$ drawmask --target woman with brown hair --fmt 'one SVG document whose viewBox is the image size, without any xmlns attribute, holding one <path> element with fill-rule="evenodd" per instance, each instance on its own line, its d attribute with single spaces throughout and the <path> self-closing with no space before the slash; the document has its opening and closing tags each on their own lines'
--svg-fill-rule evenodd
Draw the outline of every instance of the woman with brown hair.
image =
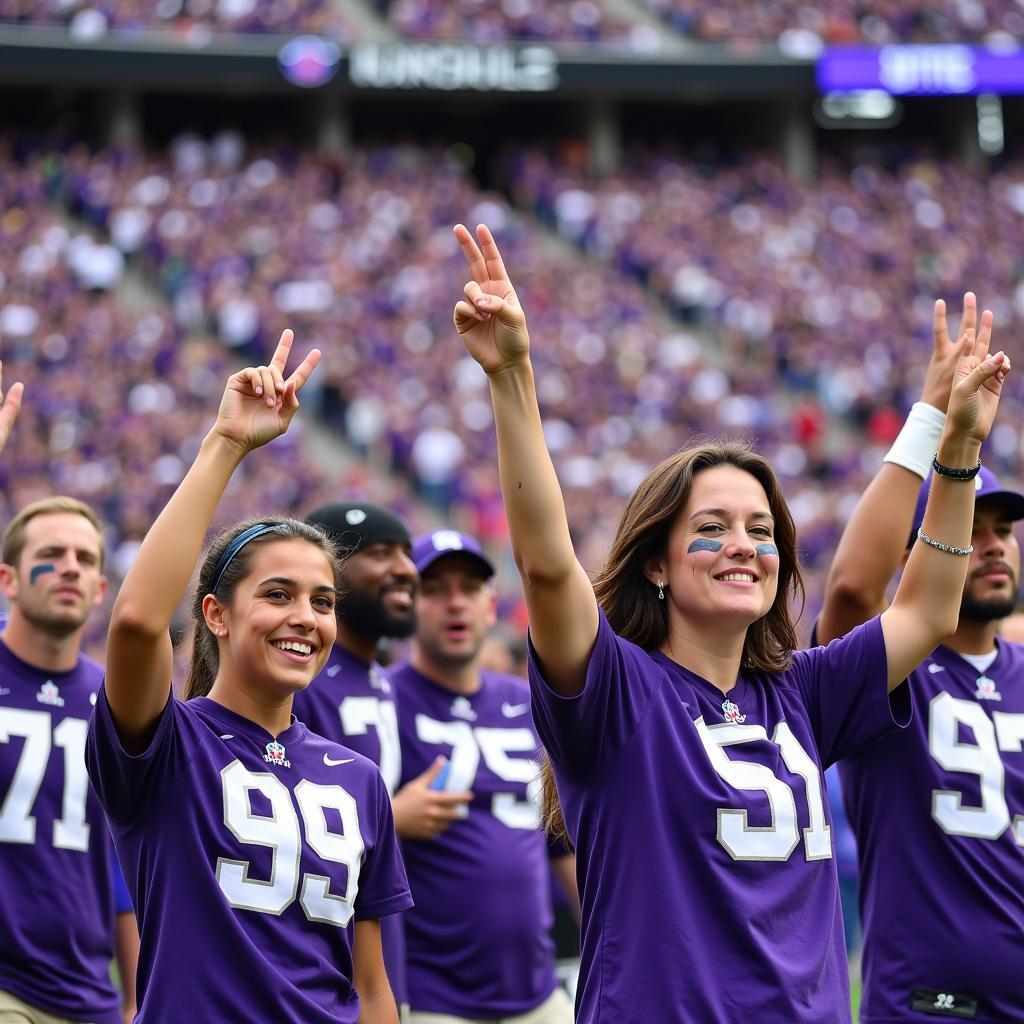
<svg viewBox="0 0 1024 1024">
<path fill-rule="evenodd" d="M 335 639 L 336 558 L 330 538 L 313 525 L 277 516 L 237 524 L 214 541 L 203 559 L 193 608 L 195 635 L 185 701 L 172 697 L 170 621 L 191 577 L 208 525 L 232 475 L 247 454 L 284 433 L 298 408 L 298 393 L 320 360 L 315 348 L 286 380 L 284 373 L 293 335 L 286 330 L 269 365 L 240 371 L 229 378 L 217 417 L 186 476 L 148 533 L 119 593 L 110 620 L 107 673 L 90 724 L 87 747 L 88 772 L 105 810 L 138 916 L 141 934 L 137 1021 L 271 1021 L 295 1024 L 397 1024 L 398 1014 L 382 961 L 379 918 L 412 906 L 385 785 L 376 766 L 353 751 L 312 733 L 291 714 L 293 699 L 323 668 Z"/>
<path fill-rule="evenodd" d="M 569 837 L 576 847 L 582 906 L 582 954 L 577 1022 L 812 1024 L 850 1021 L 849 988 L 830 825 L 821 772 L 829 764 L 894 729 L 906 715 L 905 677 L 954 627 L 967 564 L 979 448 L 991 427 L 1009 362 L 1001 352 L 989 356 L 990 317 L 958 366 L 927 515 L 894 601 L 883 614 L 827 648 L 798 652 L 789 604 L 801 591 L 794 526 L 770 466 L 744 444 L 712 443 L 678 453 L 656 467 L 628 501 L 606 565 L 593 584 L 574 556 L 558 481 L 546 447 L 534 385 L 526 320 L 492 237 L 484 225 L 473 235 L 461 224 L 454 229 L 473 276 L 455 308 L 455 325 L 467 349 L 487 373 L 497 430 L 500 476 L 514 552 L 523 582 L 530 623 L 530 670 L 535 720 L 551 759 Z"/>
</svg>

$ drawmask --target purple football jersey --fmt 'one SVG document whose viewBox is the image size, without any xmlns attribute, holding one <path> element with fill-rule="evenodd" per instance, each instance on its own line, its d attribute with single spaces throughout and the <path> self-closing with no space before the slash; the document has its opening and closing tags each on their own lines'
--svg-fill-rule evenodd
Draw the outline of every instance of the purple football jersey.
<svg viewBox="0 0 1024 1024">
<path fill-rule="evenodd" d="M 455 695 L 404 663 L 389 673 L 397 691 L 404 782 L 424 772 L 440 753 L 449 759 L 448 790 L 472 789 L 474 797 L 467 814 L 431 841 L 402 841 L 416 908 L 405 915 L 409 1001 L 414 1010 L 478 1019 L 502 1018 L 527 1012 L 547 999 L 556 987 L 553 944 L 549 936 L 552 917 L 547 843 L 539 827 L 538 742 L 530 710 L 530 692 L 523 679 L 483 672 L 481 690 L 470 696 Z"/>
<path fill-rule="evenodd" d="M 86 758 L 91 778 L 111 822 L 114 841 L 139 918 L 141 945 L 138 979 L 139 1023 L 169 1021 L 274 1021 L 280 1024 L 355 1024 L 360 1004 L 352 985 L 352 919 L 380 918 L 412 904 L 394 832 L 389 798 L 376 766 L 358 754 L 313 733 L 297 720 L 275 739 L 258 725 L 206 698 L 167 702 L 147 751 L 135 757 L 123 751 L 102 690 L 90 727 Z"/>
<path fill-rule="evenodd" d="M 117 1024 L 119 1000 L 108 973 L 114 950 L 114 887 L 111 843 L 103 810 L 86 777 L 85 750 L 88 723 L 102 678 L 102 668 L 83 656 L 71 672 L 46 672 L 22 661 L 0 640 L 0 920 L 0 989 L 52 1014 L 65 1018 Z"/>
<path fill-rule="evenodd" d="M 389 793 L 393 796 L 399 784 L 401 761 L 397 716 L 391 684 L 380 665 L 366 662 L 336 643 L 323 670 L 306 689 L 295 694 L 293 710 L 297 718 L 315 732 L 360 753 L 378 766 Z M 393 915 L 381 920 L 383 954 L 390 983 L 397 1002 L 408 1003 L 403 922 L 401 915 Z"/>
<path fill-rule="evenodd" d="M 831 830 L 821 770 L 836 759 L 866 746 L 895 727 L 894 714 L 909 714 L 904 685 L 890 699 L 886 691 L 887 663 L 880 622 L 876 618 L 830 646 L 796 653 L 790 670 L 772 676 L 745 669 L 728 695 L 658 652 L 649 653 L 615 635 L 602 613 L 583 692 L 572 700 L 560 697 L 546 685 L 532 648 L 530 666 L 535 721 L 553 762 L 568 830 L 575 842 L 582 903 L 582 950 L 577 1024 L 613 1021 L 617 1024 L 737 1024 L 831 1024 L 850 1021 L 848 974 Z"/>
<path fill-rule="evenodd" d="M 910 677 L 915 716 L 911 729 L 883 740 L 866 755 L 847 758 L 839 766 L 847 810 L 858 841 L 864 933 L 862 1022 L 936 1021 L 941 1015 L 1007 1024 L 1024 1020 L 1024 646 L 999 640 L 997 658 L 983 673 L 947 647 L 940 647 Z"/>
</svg>

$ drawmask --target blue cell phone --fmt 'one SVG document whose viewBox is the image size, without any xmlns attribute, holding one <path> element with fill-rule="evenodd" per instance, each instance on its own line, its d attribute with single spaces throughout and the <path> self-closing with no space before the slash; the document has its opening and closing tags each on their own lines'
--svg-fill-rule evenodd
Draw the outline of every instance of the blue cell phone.
<svg viewBox="0 0 1024 1024">
<path fill-rule="evenodd" d="M 451 766 L 450 761 L 446 758 L 437 776 L 429 785 L 429 789 L 441 791 L 446 789 L 448 778 L 450 774 Z"/>
</svg>

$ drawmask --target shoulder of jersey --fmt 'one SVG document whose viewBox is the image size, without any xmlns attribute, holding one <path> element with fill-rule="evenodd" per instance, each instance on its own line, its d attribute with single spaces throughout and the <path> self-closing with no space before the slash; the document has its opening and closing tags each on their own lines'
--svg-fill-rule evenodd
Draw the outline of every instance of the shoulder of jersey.
<svg viewBox="0 0 1024 1024">
<path fill-rule="evenodd" d="M 368 770 L 378 774 L 379 769 L 372 760 L 352 749 L 312 731 L 307 727 L 307 731 L 302 745 L 305 749 L 305 757 L 310 761 L 321 762 L 328 767 L 350 766 L 358 770 Z"/>
<path fill-rule="evenodd" d="M 481 674 L 482 685 L 493 692 L 501 694 L 511 700 L 521 698 L 528 700 L 530 696 L 530 688 L 527 680 L 519 676 L 484 670 Z"/>
</svg>

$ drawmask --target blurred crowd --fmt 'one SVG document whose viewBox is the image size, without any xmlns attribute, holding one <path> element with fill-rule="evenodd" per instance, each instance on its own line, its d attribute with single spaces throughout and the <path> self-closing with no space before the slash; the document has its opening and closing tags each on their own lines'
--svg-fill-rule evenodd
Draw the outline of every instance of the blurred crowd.
<svg viewBox="0 0 1024 1024">
<path fill-rule="evenodd" d="M 648 27 L 611 15 L 601 0 L 438 0 L 377 0 L 378 8 L 400 35 L 419 40 L 463 40 L 486 44 L 510 40 L 529 41 L 553 41 L 585 45 L 597 43 L 636 52 L 658 48 L 658 35 Z"/>
<path fill-rule="evenodd" d="M 222 512 L 229 519 L 272 509 L 300 511 L 325 498 L 364 497 L 389 503 L 416 525 L 443 518 L 482 537 L 509 570 L 491 411 L 483 373 L 461 349 L 450 320 L 466 274 L 450 225 L 485 222 L 494 229 L 529 319 L 548 441 L 562 482 L 580 558 L 590 571 L 600 567 L 620 504 L 653 463 L 699 434 L 752 437 L 780 474 L 796 519 L 810 580 L 810 616 L 839 531 L 917 394 L 930 343 L 932 300 L 944 296 L 953 311 L 967 286 L 995 311 L 999 336 L 1011 339 L 1024 318 L 1024 164 L 1010 163 L 987 176 L 949 162 L 920 158 L 890 169 L 877 163 L 824 164 L 815 186 L 797 185 L 767 153 L 735 162 L 632 149 L 627 168 L 595 180 L 572 157 L 519 148 L 505 163 L 510 197 L 481 190 L 451 152 L 406 146 L 359 148 L 343 160 L 291 149 L 256 149 L 227 131 L 208 140 L 184 134 L 165 152 L 5 143 L 0 154 L 0 327 L 6 380 L 25 379 L 29 400 L 1 468 L 4 515 L 40 493 L 63 489 L 91 502 L 110 524 L 114 576 L 190 462 L 230 367 L 265 359 L 283 325 L 295 328 L 299 349 L 320 346 L 326 357 L 304 407 L 363 457 L 332 478 L 302 433 L 289 435 L 246 463 Z M 1024 431 L 1024 396 L 1017 384 L 1004 400 L 986 461 L 1011 478 L 1017 474 Z M 124 304 L 123 275 L 146 281 L 160 300 L 148 310 Z M 502 598 L 511 625 L 521 620 L 516 580 Z"/>
<path fill-rule="evenodd" d="M 960 0 L 938 3 L 933 0 L 832 0 L 814 5 L 801 0 L 740 0 L 726 5 L 704 0 L 641 0 L 669 31 L 690 39 L 742 45 L 750 41 L 776 42 L 793 51 L 810 57 L 822 43 L 883 45 L 895 42 L 976 42 L 998 45 L 1024 39 L 1024 10 L 1016 0 Z M 64 25 L 78 38 L 96 38 L 108 31 L 171 30 L 197 43 L 208 32 L 249 33 L 315 33 L 348 42 L 355 37 L 354 25 L 335 0 L 37 0 L 0 0 L 0 21 L 37 25 Z M 604 46 L 641 52 L 659 48 L 658 33 L 643 23 L 613 12 L 600 0 L 365 0 L 402 36 L 413 39 L 456 40 L 486 43 L 516 40 Z"/>
<path fill-rule="evenodd" d="M 645 4 L 678 33 L 697 40 L 725 42 L 736 45 L 751 40 L 773 40 L 809 55 L 823 42 L 830 45 L 859 44 L 880 46 L 898 42 L 921 43 L 951 42 L 1012 43 L 1024 38 L 1024 10 L 1016 0 L 956 0 L 947 3 L 934 0 L 832 0 L 811 4 L 803 0 L 739 0 L 724 5 L 701 0 L 644 0 Z"/>
<path fill-rule="evenodd" d="M 207 33 L 313 33 L 344 41 L 351 40 L 354 35 L 352 26 L 334 0 L 0 0 L 0 21 L 36 26 L 65 26 L 75 38 L 94 39 L 110 31 L 127 34 L 144 30 L 171 30 L 193 44 L 201 42 Z"/>
</svg>

